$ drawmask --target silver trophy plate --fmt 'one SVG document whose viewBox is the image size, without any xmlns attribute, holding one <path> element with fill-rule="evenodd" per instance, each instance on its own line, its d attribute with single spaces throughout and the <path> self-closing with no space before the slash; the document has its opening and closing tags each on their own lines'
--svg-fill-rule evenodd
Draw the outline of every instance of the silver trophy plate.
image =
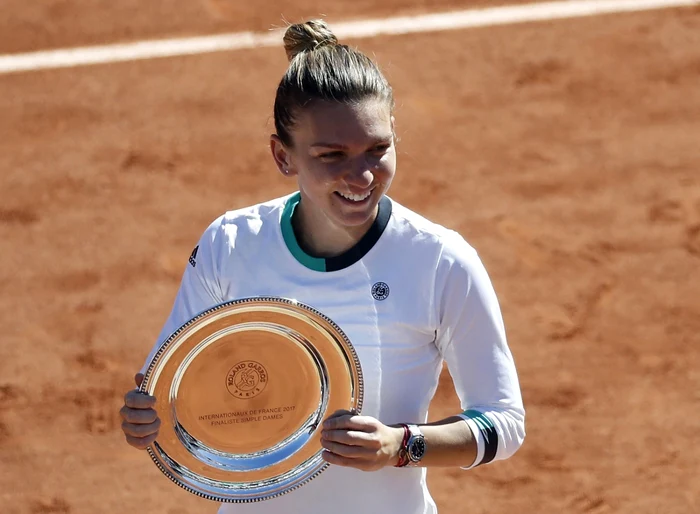
<svg viewBox="0 0 700 514">
<path fill-rule="evenodd" d="M 257 502 L 282 495 L 302 486 L 320 474 L 329 465 L 321 458 L 320 425 L 327 416 L 339 409 L 361 411 L 363 384 L 361 368 L 353 346 L 340 328 L 327 317 L 310 307 L 289 299 L 265 297 L 234 300 L 209 309 L 188 322 L 167 339 L 149 364 L 139 391 L 156 396 L 156 409 L 162 422 L 158 438 L 147 450 L 161 471 L 175 483 L 194 494 L 217 502 L 240 503 Z"/>
</svg>

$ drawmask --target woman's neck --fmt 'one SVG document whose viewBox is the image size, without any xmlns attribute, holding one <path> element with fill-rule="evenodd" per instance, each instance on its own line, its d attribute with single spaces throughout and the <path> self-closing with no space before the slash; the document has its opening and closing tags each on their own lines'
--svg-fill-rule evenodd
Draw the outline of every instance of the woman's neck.
<svg viewBox="0 0 700 514">
<path fill-rule="evenodd" d="M 307 207 L 301 200 L 295 210 L 291 220 L 297 242 L 304 252 L 314 257 L 325 258 L 341 255 L 357 244 L 368 231 L 376 218 L 377 213 L 363 225 L 350 227 L 340 226 L 334 223 L 323 214 Z"/>
</svg>

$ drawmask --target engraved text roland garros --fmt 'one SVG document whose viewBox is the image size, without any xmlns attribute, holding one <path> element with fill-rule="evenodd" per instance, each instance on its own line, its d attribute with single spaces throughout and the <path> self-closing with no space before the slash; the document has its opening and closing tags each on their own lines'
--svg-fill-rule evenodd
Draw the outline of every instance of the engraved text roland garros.
<svg viewBox="0 0 700 514">
<path fill-rule="evenodd" d="M 268 378 L 267 371 L 260 363 L 253 361 L 241 361 L 232 368 L 227 375 L 226 384 L 228 391 L 234 396 L 240 399 L 250 399 L 255 397 L 261 393 L 265 388 Z"/>
</svg>

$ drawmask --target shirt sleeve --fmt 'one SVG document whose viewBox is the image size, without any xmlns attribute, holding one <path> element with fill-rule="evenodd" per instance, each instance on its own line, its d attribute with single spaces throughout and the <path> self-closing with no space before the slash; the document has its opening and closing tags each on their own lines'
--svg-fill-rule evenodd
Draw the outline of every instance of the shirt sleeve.
<svg viewBox="0 0 700 514">
<path fill-rule="evenodd" d="M 185 270 L 182 276 L 180 286 L 170 313 L 155 343 L 142 366 L 140 372 L 144 374 L 158 350 L 167 339 L 180 327 L 200 313 L 223 302 L 219 280 L 220 272 L 220 264 L 218 260 L 219 248 L 222 244 L 222 234 L 221 219 L 218 219 L 207 228 L 192 251 L 185 266 Z"/>
<path fill-rule="evenodd" d="M 464 412 L 460 415 L 470 427 L 477 442 L 477 458 L 466 469 L 511 457 L 522 445 L 525 435 L 525 413 L 514 360 L 508 345 L 500 307 L 493 286 L 484 266 L 477 253 L 459 234 L 453 232 L 444 245 L 436 276 L 437 335 L 436 343 L 446 363 Z"/>
</svg>

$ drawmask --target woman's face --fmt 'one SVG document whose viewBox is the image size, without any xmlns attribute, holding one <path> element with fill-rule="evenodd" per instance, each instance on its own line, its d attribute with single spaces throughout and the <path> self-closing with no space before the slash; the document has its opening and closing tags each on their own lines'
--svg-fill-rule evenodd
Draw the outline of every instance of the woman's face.
<svg viewBox="0 0 700 514">
<path fill-rule="evenodd" d="M 316 102 L 299 114 L 292 130 L 293 148 L 283 148 L 279 141 L 273 144 L 273 153 L 281 171 L 289 176 L 296 176 L 302 197 L 302 207 L 308 210 L 314 219 L 330 221 L 334 225 L 347 228 L 369 226 L 376 216 L 378 202 L 388 189 L 394 177 L 396 164 L 393 123 L 390 107 L 385 101 L 369 99 L 355 104 Z"/>
</svg>

